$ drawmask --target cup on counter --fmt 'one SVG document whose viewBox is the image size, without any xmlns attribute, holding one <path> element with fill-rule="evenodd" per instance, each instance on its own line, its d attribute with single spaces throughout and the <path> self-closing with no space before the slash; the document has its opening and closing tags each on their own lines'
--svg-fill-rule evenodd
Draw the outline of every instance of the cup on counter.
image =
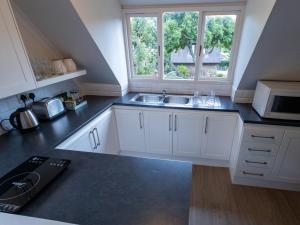
<svg viewBox="0 0 300 225">
<path fill-rule="evenodd" d="M 63 61 L 67 70 L 67 72 L 72 73 L 70 72 L 75 72 L 77 71 L 77 67 L 73 59 L 69 58 L 65 59 Z"/>
<path fill-rule="evenodd" d="M 62 75 L 68 72 L 63 60 L 53 60 L 53 68 L 55 72 L 55 74 L 60 75 Z"/>
</svg>

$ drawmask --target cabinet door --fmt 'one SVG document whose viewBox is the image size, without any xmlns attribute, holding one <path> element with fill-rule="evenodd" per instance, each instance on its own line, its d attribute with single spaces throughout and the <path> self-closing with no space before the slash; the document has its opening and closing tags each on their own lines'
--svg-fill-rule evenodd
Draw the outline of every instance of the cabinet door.
<svg viewBox="0 0 300 225">
<path fill-rule="evenodd" d="M 201 149 L 201 140 L 203 128 L 203 114 L 200 113 L 180 112 L 178 113 L 174 113 L 174 119 L 173 128 L 174 132 L 173 137 L 173 154 L 179 156 L 185 156 L 200 157 Z"/>
<path fill-rule="evenodd" d="M 172 153 L 172 112 L 166 111 L 146 111 L 144 112 L 145 122 L 145 141 L 146 139 L 147 152 L 152 153 L 162 154 L 166 154 L 171 155 Z"/>
<path fill-rule="evenodd" d="M 274 168 L 274 172 L 273 173 L 280 181 L 296 183 L 300 183 L 300 131 L 286 131 L 285 135 L 284 136 L 282 144 L 278 153 Z"/>
<path fill-rule="evenodd" d="M 232 148 L 233 141 L 234 137 L 234 131 L 236 127 L 236 116 L 232 115 L 225 115 L 221 113 L 220 114 L 208 113 L 205 117 L 204 125 L 203 146 L 201 156 L 204 158 L 220 160 L 229 160 Z"/>
<path fill-rule="evenodd" d="M 35 79 L 27 55 L 16 26 L 9 4 L 9 1 L 1 0 L 0 3 L 0 69 L 0 98 L 2 98 L 19 93 L 33 89 L 36 87 Z"/>
<path fill-rule="evenodd" d="M 144 125 L 143 112 L 138 110 L 116 109 L 115 112 L 116 117 L 118 134 L 120 146 L 120 150 L 127 151 L 146 152 L 145 143 Z"/>
<path fill-rule="evenodd" d="M 108 110 L 101 115 L 99 120 L 96 125 L 96 130 L 94 130 L 94 134 L 96 135 L 97 139 L 98 146 L 97 151 L 98 152 L 102 153 L 117 154 L 119 153 L 119 146 L 117 133 L 115 120 L 113 111 L 109 110 Z"/>
</svg>

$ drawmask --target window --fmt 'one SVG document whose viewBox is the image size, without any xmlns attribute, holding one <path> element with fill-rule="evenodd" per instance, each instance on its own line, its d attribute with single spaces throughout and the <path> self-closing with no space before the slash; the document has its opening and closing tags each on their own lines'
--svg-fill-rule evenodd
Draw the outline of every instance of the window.
<svg viewBox="0 0 300 225">
<path fill-rule="evenodd" d="M 127 14 L 127 24 L 129 51 L 129 58 L 131 69 L 131 79 L 139 78 L 158 79 L 168 81 L 176 80 L 179 81 L 201 81 L 205 80 L 220 81 L 231 81 L 234 62 L 237 30 L 240 10 L 235 9 L 226 11 L 218 9 L 215 13 L 212 7 L 208 9 L 189 8 L 188 10 L 177 10 L 159 9 L 152 14 Z"/>
<path fill-rule="evenodd" d="M 131 41 L 130 45 L 131 51 L 131 67 L 133 76 L 146 77 L 156 76 L 158 73 L 158 46 L 157 21 L 157 17 L 145 16 L 130 16 L 130 29 Z"/>
</svg>

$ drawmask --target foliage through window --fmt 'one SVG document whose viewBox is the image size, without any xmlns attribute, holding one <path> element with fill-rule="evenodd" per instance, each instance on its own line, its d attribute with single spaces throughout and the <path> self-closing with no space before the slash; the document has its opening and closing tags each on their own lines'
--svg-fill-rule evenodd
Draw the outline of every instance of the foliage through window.
<svg viewBox="0 0 300 225">
<path fill-rule="evenodd" d="M 158 53 L 157 48 L 158 50 L 157 37 L 157 17 L 130 17 L 131 33 L 131 45 L 132 59 L 134 74 L 140 76 L 152 76 L 158 73 Z"/>
<path fill-rule="evenodd" d="M 195 11 L 176 11 L 159 13 L 151 15 L 128 15 L 128 21 L 131 70 L 133 77 L 147 78 L 151 78 L 155 77 L 166 80 L 225 80 L 229 78 L 229 74 L 231 67 L 234 41 L 236 30 L 236 22 L 238 18 L 238 13 L 213 13 L 194 10 Z"/>
</svg>

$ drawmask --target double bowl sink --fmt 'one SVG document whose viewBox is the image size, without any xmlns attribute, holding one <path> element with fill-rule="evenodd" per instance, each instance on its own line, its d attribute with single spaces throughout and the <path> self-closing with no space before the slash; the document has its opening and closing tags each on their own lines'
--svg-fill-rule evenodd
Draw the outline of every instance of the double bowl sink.
<svg viewBox="0 0 300 225">
<path fill-rule="evenodd" d="M 130 100 L 131 102 L 138 103 L 146 104 L 171 105 L 176 105 L 187 106 L 195 104 L 195 103 L 199 105 L 207 107 L 207 106 L 218 106 L 220 102 L 218 97 L 215 97 L 215 99 L 213 105 L 206 101 L 204 101 L 207 96 L 201 96 L 196 103 L 191 96 L 170 95 L 150 94 L 138 94 Z"/>
</svg>

